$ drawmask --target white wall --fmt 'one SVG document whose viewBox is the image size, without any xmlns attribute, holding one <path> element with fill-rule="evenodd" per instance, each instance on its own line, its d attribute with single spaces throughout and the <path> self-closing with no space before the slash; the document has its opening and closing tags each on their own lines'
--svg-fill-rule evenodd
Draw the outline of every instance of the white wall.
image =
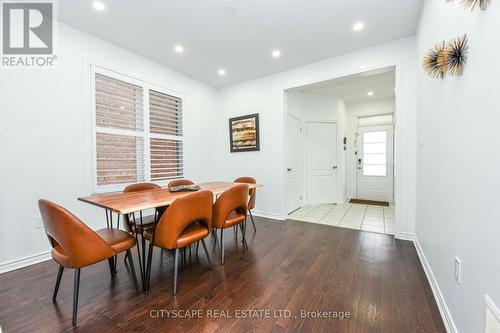
<svg viewBox="0 0 500 333">
<path fill-rule="evenodd" d="M 331 121 L 338 121 L 338 98 L 331 96 L 327 96 L 297 92 L 287 92 L 285 96 L 287 100 L 287 113 L 292 115 L 301 120 L 320 121 L 318 120 Z"/>
<path fill-rule="evenodd" d="M 415 38 L 406 38 L 297 68 L 274 75 L 250 81 L 220 90 L 222 119 L 218 123 L 227 128 L 227 119 L 232 116 L 260 112 L 261 152 L 230 154 L 229 149 L 229 140 L 227 131 L 220 131 L 217 138 L 221 153 L 218 157 L 219 164 L 218 169 L 221 177 L 230 179 L 245 173 L 254 175 L 260 183 L 264 184 L 258 195 L 256 210 L 275 216 L 285 216 L 284 199 L 282 192 L 284 173 L 283 147 L 284 141 L 284 90 L 374 69 L 397 66 L 396 84 L 400 98 L 396 102 L 401 111 L 397 131 L 403 134 L 396 150 L 401 154 L 400 182 L 396 184 L 396 190 L 402 199 L 396 209 L 397 230 L 395 234 L 399 237 L 412 237 L 414 230 L 416 162 L 416 93 Z"/>
<path fill-rule="evenodd" d="M 500 119 L 499 97 L 500 64 L 497 59 L 500 52 L 500 1 L 492 1 L 487 11 L 472 11 L 463 9 L 458 0 L 448 4 L 444 1 L 426 0 L 418 31 L 418 64 L 434 43 L 467 33 L 470 40 L 469 59 L 462 77 L 448 77 L 443 80 L 430 78 L 419 66 L 418 71 L 419 84 L 418 135 L 423 145 L 418 151 L 417 221 L 416 232 L 421 247 L 444 298 L 458 330 L 462 332 L 484 332 L 484 294 L 487 293 L 496 304 L 500 306 L 500 262 L 498 258 L 500 251 L 500 217 L 498 208 L 500 197 L 500 133 L 499 129 Z M 454 256 L 460 257 L 463 264 L 463 282 L 459 286 L 454 279 Z"/>
<path fill-rule="evenodd" d="M 395 103 L 394 99 L 389 99 L 387 100 L 378 100 L 367 102 L 351 104 L 347 104 L 346 108 L 347 110 L 346 114 L 347 118 L 346 123 L 346 133 L 348 149 L 346 153 L 346 161 L 347 165 L 346 172 L 346 176 L 347 198 L 356 198 L 357 157 L 354 153 L 355 151 L 355 133 L 357 132 L 358 124 L 358 117 L 377 115 L 395 113 Z"/>
<path fill-rule="evenodd" d="M 92 188 L 91 137 L 89 98 L 90 81 L 84 63 L 91 61 L 123 71 L 165 88 L 182 93 L 184 97 L 185 177 L 197 180 L 208 180 L 214 169 L 213 149 L 216 145 L 214 119 L 218 111 L 216 106 L 218 95 L 216 90 L 125 50 L 59 23 L 58 50 L 58 65 L 57 69 L 37 70 L 0 70 L 0 123 L 2 127 L 0 134 L 0 155 L 2 159 L 0 166 L 0 269 L 5 262 L 43 252 L 49 249 L 49 244 L 43 230 L 35 228 L 35 217 L 38 213 L 37 202 L 39 198 L 47 198 L 56 201 L 71 210 L 94 228 L 105 227 L 105 216 L 103 210 L 77 201 L 77 197 L 91 194 Z"/>
<path fill-rule="evenodd" d="M 307 129 L 306 125 L 307 121 L 331 121 L 336 123 L 337 129 L 337 139 L 338 143 L 337 148 L 337 175 L 336 202 L 341 203 L 345 201 L 345 183 L 344 156 L 341 139 L 344 135 L 345 125 L 345 105 L 342 99 L 332 96 L 313 94 L 309 94 L 295 91 L 285 92 L 286 104 L 286 113 L 291 115 L 298 119 L 302 122 L 302 128 Z M 307 154 L 307 146 L 306 135 L 304 135 L 304 141 L 303 170 L 305 170 L 303 180 L 303 198 L 306 198 L 308 186 L 306 158 Z"/>
</svg>

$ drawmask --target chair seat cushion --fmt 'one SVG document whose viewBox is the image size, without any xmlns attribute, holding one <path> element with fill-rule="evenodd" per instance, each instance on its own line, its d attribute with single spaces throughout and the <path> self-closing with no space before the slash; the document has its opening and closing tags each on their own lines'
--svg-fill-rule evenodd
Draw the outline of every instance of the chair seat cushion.
<svg viewBox="0 0 500 333">
<path fill-rule="evenodd" d="M 134 237 L 127 233 L 121 230 L 109 228 L 103 228 L 105 229 L 100 229 L 95 232 L 118 253 L 123 252 L 131 248 L 135 245 L 136 241 Z"/>
<path fill-rule="evenodd" d="M 209 231 L 207 227 L 201 223 L 193 223 L 186 227 L 183 231 L 179 237 L 177 241 L 177 247 L 182 248 L 203 239 L 209 235 Z"/>
<path fill-rule="evenodd" d="M 153 228 L 155 223 L 155 216 L 153 215 L 147 215 L 149 216 L 144 216 L 142 220 L 142 227 L 141 225 L 139 216 L 136 216 L 135 223 L 137 224 L 136 227 L 136 232 L 140 234 L 145 230 L 149 228 Z M 132 222 L 124 221 L 124 226 L 127 232 L 133 232 L 134 230 L 134 225 Z M 160 218 L 166 209 L 165 207 L 161 207 L 157 209 Z"/>
<path fill-rule="evenodd" d="M 186 227 L 181 233 L 177 240 L 176 244 L 176 248 L 181 248 L 185 247 L 202 239 L 203 239 L 209 235 L 209 231 L 207 227 L 203 223 L 195 222 Z M 151 240 L 152 234 L 152 229 L 146 229 L 144 235 L 146 239 Z"/>
<path fill-rule="evenodd" d="M 53 248 L 52 247 L 51 254 L 53 259 L 61 265 L 66 268 L 72 268 L 73 266 L 70 261 L 69 256 L 68 256 L 60 245 L 58 245 Z"/>
<path fill-rule="evenodd" d="M 238 224 L 244 222 L 245 218 L 245 215 L 240 213 L 235 212 L 237 211 L 232 211 L 227 218 L 225 222 L 225 228 L 228 228 Z"/>
<path fill-rule="evenodd" d="M 155 227 L 155 223 L 153 222 L 154 223 L 144 224 L 141 226 L 139 223 L 136 227 L 136 231 L 138 234 L 142 234 L 149 230 L 151 231 Z"/>
</svg>

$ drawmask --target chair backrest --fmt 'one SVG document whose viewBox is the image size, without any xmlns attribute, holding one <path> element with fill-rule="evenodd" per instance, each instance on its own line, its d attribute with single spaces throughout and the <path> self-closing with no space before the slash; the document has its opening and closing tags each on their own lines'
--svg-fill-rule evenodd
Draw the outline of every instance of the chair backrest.
<svg viewBox="0 0 500 333">
<path fill-rule="evenodd" d="M 191 185 L 195 184 L 190 180 L 184 179 L 177 179 L 169 182 L 168 187 L 173 187 L 185 185 Z"/>
<path fill-rule="evenodd" d="M 230 213 L 234 211 L 239 214 L 246 215 L 248 207 L 248 185 L 242 184 L 237 184 L 225 191 L 220 195 L 215 203 L 213 208 L 212 219 L 212 223 L 213 227 L 218 228 L 223 228 L 225 222 Z"/>
<path fill-rule="evenodd" d="M 163 248 L 172 249 L 176 247 L 177 240 L 184 229 L 189 225 L 195 222 L 200 222 L 205 224 L 208 230 L 211 228 L 213 193 L 207 190 L 202 190 L 190 193 L 180 197 L 173 201 L 173 202 L 162 216 L 156 228 L 154 236 L 154 244 Z"/>
<path fill-rule="evenodd" d="M 73 267 L 78 268 L 97 262 L 116 255 L 116 252 L 96 233 L 87 226 L 73 214 L 64 208 L 48 200 L 41 199 L 38 203 L 45 230 L 52 247 L 60 246 L 68 257 Z"/>
<path fill-rule="evenodd" d="M 256 193 L 256 189 L 254 188 L 249 190 L 249 196 L 248 209 L 252 209 L 255 207 Z M 236 179 L 233 182 L 242 183 L 256 184 L 256 180 L 254 178 L 250 177 L 241 177 Z"/>
<path fill-rule="evenodd" d="M 135 183 L 137 184 L 132 184 L 127 186 L 123 191 L 123 193 L 137 192 L 142 191 L 157 189 L 161 188 L 162 187 L 158 185 L 153 183 Z M 128 214 L 124 215 L 124 226 L 126 230 L 126 231 L 130 232 L 132 231 L 132 227 L 129 218 Z"/>
<path fill-rule="evenodd" d="M 123 193 L 134 192 L 148 190 L 157 189 L 162 188 L 158 185 L 153 183 L 136 183 L 138 184 L 133 184 L 126 187 L 123 191 Z"/>
</svg>

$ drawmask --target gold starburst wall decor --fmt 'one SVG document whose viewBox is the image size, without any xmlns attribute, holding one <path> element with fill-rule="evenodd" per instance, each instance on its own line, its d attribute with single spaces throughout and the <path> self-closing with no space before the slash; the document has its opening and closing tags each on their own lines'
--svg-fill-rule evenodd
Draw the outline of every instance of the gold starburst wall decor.
<svg viewBox="0 0 500 333">
<path fill-rule="evenodd" d="M 463 74 L 464 67 L 467 61 L 468 45 L 468 39 L 466 34 L 456 38 L 447 44 L 445 55 L 442 60 L 447 68 L 448 72 L 452 75 L 457 76 Z"/>
<path fill-rule="evenodd" d="M 444 78 L 446 74 L 448 68 L 446 65 L 447 61 L 446 56 L 447 47 L 446 49 L 446 44 L 443 40 L 443 42 L 436 44 L 429 52 L 424 58 L 423 62 L 423 66 L 426 71 L 431 77 L 436 78 Z"/>
<path fill-rule="evenodd" d="M 463 6 L 467 9 L 473 10 L 477 7 L 478 7 L 482 10 L 486 10 L 491 0 L 462 0 L 461 2 Z"/>
</svg>

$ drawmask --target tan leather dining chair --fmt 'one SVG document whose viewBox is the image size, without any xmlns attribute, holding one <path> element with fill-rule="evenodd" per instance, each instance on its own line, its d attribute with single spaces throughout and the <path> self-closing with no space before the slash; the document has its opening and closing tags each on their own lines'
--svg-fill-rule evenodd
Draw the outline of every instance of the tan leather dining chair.
<svg viewBox="0 0 500 333">
<path fill-rule="evenodd" d="M 195 184 L 191 181 L 186 179 L 177 179 L 169 182 L 168 187 L 173 187 L 185 185 L 191 185 Z"/>
<path fill-rule="evenodd" d="M 149 229 L 145 231 L 145 236 L 150 242 L 148 258 L 147 277 L 150 278 L 152 254 L 153 254 L 153 246 L 159 247 L 163 249 L 175 250 L 173 295 L 175 295 L 177 290 L 177 280 L 179 261 L 179 251 L 184 248 L 201 240 L 211 270 L 212 268 L 212 263 L 204 240 L 210 233 L 212 217 L 212 207 L 213 193 L 207 190 L 203 190 L 187 194 L 174 200 L 160 220 L 154 231 Z"/>
<path fill-rule="evenodd" d="M 256 228 L 251 210 L 254 209 L 255 205 L 256 198 L 256 190 L 254 187 L 253 189 L 249 189 L 248 210 L 248 212 L 250 216 L 254 230 L 256 232 Z M 233 182 L 240 183 L 256 184 L 256 180 L 254 178 L 250 177 L 241 177 L 236 179 Z"/>
<path fill-rule="evenodd" d="M 246 242 L 243 224 L 246 220 L 248 200 L 247 202 L 248 192 L 248 185 L 242 184 L 238 184 L 220 194 L 213 207 L 212 218 L 212 227 L 220 230 L 221 262 L 224 265 L 224 242 L 223 235 L 224 229 L 239 225 L 241 229 L 243 237 L 243 241 L 246 247 Z"/>
<path fill-rule="evenodd" d="M 53 300 L 55 303 L 64 268 L 74 268 L 73 310 L 73 325 L 76 325 L 77 317 L 78 299 L 81 268 L 97 263 L 106 259 L 108 259 L 112 276 L 115 274 L 112 268 L 112 260 L 120 253 L 125 252 L 129 260 L 134 284 L 138 292 L 138 286 L 133 261 L 130 250 L 136 243 L 135 238 L 123 231 L 117 229 L 107 228 L 94 231 L 87 226 L 73 214 L 64 208 L 50 201 L 42 199 L 38 203 L 42 218 L 45 230 L 52 248 L 51 254 L 53 259 L 60 265 L 53 296 Z"/>
<path fill-rule="evenodd" d="M 152 183 L 136 183 L 138 184 L 133 184 L 126 187 L 123 191 L 123 193 L 137 192 L 142 191 L 158 189 L 162 189 L 159 185 Z M 156 220 L 163 214 L 167 207 L 160 207 L 155 210 L 156 212 L 155 216 L 153 221 L 148 221 L 142 225 L 136 225 L 137 230 L 135 230 L 137 234 L 142 234 L 144 229 L 153 228 Z M 129 216 L 125 214 L 124 219 L 125 229 L 130 232 L 132 231 L 133 225 L 129 220 Z M 135 214 L 134 217 L 135 219 Z"/>
</svg>

